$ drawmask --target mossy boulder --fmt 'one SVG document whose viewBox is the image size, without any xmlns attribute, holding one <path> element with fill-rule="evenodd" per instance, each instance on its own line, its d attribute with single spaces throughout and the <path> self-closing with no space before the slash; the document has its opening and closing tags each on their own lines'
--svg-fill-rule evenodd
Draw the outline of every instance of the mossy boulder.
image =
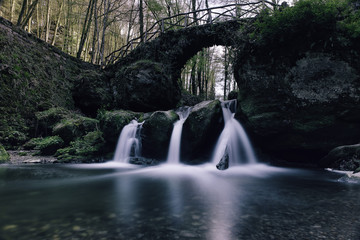
<svg viewBox="0 0 360 240">
<path fill-rule="evenodd" d="M 90 132 L 81 138 L 79 138 L 74 141 L 70 143 L 70 146 L 57 150 L 55 155 L 60 162 L 97 162 L 102 160 L 103 148 L 105 143 L 102 132 L 98 131 Z"/>
<path fill-rule="evenodd" d="M 144 114 L 130 111 L 120 110 L 116 110 L 112 111 L 105 111 L 99 112 L 97 118 L 99 121 L 100 130 L 103 132 L 103 137 L 106 142 L 105 151 L 107 152 L 111 152 L 115 151 L 116 145 L 122 129 L 126 125 L 132 121 L 132 120 L 141 118 Z"/>
<path fill-rule="evenodd" d="M 325 157 L 321 159 L 321 166 L 333 168 L 338 170 L 351 171 L 356 171 L 360 166 L 360 144 L 356 144 L 354 145 L 340 146 L 335 148 L 328 153 Z"/>
<path fill-rule="evenodd" d="M 161 64 L 156 62 L 142 60 L 120 68 L 116 73 L 114 79 L 112 79 L 112 84 L 114 88 L 114 99 L 117 108 L 132 109 L 130 110 L 148 112 L 159 110 L 165 110 L 175 108 L 181 97 L 181 92 L 180 87 L 177 82 L 170 79 L 169 74 L 165 71 L 166 67 Z"/>
<path fill-rule="evenodd" d="M 10 160 L 10 156 L 1 144 L 0 146 L 0 164 L 3 163 L 9 162 Z"/>
<path fill-rule="evenodd" d="M 56 135 L 60 136 L 64 141 L 67 144 L 76 139 L 87 134 L 88 133 L 96 130 L 99 122 L 98 120 L 78 115 L 75 115 L 70 118 L 64 119 L 62 120 L 53 127 L 53 134 Z"/>
<path fill-rule="evenodd" d="M 216 100 L 214 101 L 205 101 L 198 104 L 193 107 L 189 115 L 184 124 L 183 129 L 182 137 L 181 146 L 182 159 L 187 162 L 192 163 L 200 163 L 209 161 L 218 138 L 224 126 L 224 122 L 221 105 L 220 101 Z"/>
<path fill-rule="evenodd" d="M 38 154 L 41 155 L 53 155 L 59 149 L 64 146 L 64 141 L 58 136 L 52 136 L 41 139 L 35 140 L 34 141 L 36 142 L 36 146 L 33 148 L 36 150 L 38 150 Z"/>
<path fill-rule="evenodd" d="M 55 107 L 53 108 L 47 109 L 47 110 L 35 113 L 37 124 L 37 131 L 36 135 L 41 136 L 47 136 L 52 134 L 54 126 L 61 121 L 68 118 L 72 115 L 70 111 L 64 108 L 60 107 Z"/>
<path fill-rule="evenodd" d="M 141 131 L 142 145 L 142 155 L 147 158 L 154 158 L 162 161 L 166 160 L 167 155 L 171 136 L 174 124 L 180 117 L 172 110 L 168 111 L 158 111 L 153 113 L 146 119 L 144 123 Z"/>
</svg>

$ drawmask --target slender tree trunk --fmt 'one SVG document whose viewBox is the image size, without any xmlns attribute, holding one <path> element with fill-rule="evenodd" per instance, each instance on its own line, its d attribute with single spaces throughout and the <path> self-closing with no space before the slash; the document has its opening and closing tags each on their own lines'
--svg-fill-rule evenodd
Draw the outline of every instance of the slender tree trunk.
<svg viewBox="0 0 360 240">
<path fill-rule="evenodd" d="M 17 26 L 21 26 L 22 20 L 23 22 L 23 18 L 26 13 L 27 4 L 28 4 L 27 0 L 23 0 L 22 6 L 20 12 L 17 22 Z"/>
<path fill-rule="evenodd" d="M 191 71 L 191 83 L 192 93 L 195 97 L 197 95 L 196 82 L 196 60 L 193 60 L 193 63 Z"/>
<path fill-rule="evenodd" d="M 49 38 L 50 28 L 51 21 L 50 23 L 50 10 L 51 12 L 50 5 L 50 0 L 47 0 L 47 5 L 46 20 L 46 27 L 45 38 L 45 42 L 48 42 Z"/>
<path fill-rule="evenodd" d="M 61 4 L 57 20 L 55 29 L 54 34 L 51 45 L 55 45 L 56 38 L 58 29 L 60 22 L 63 8 L 65 1 L 66 0 L 63 0 Z"/>
<path fill-rule="evenodd" d="M 35 1 L 31 3 L 31 5 L 27 8 L 27 12 L 25 18 L 24 17 L 20 25 L 24 30 L 25 26 L 29 23 L 27 22 L 31 22 L 30 20 L 36 8 L 37 4 L 39 0 L 35 0 Z"/>
<path fill-rule="evenodd" d="M 228 73 L 228 52 L 227 47 L 225 47 L 224 64 L 224 100 L 228 99 L 227 98 L 227 89 Z"/>
<path fill-rule="evenodd" d="M 141 42 L 145 41 L 144 40 L 144 21 L 143 4 L 143 0 L 139 0 L 139 26 L 140 34 Z"/>
<path fill-rule="evenodd" d="M 192 5 L 193 19 L 197 26 L 197 15 L 195 11 L 196 11 L 196 0 L 192 0 Z"/>
<path fill-rule="evenodd" d="M 98 23 L 97 6 L 97 0 L 94 0 L 94 29 L 92 43 L 92 49 L 90 63 L 91 61 L 94 65 L 95 63 L 97 51 L 96 48 L 97 45 L 96 45 L 98 38 Z"/>
<path fill-rule="evenodd" d="M 40 38 L 41 38 L 40 24 L 40 20 L 39 16 L 40 12 L 39 9 L 39 5 L 37 5 L 36 8 L 36 13 L 37 29 L 37 37 Z"/>
<path fill-rule="evenodd" d="M 16 4 L 16 0 L 12 0 L 11 2 L 10 17 L 10 21 L 13 22 L 14 18 L 14 13 Z"/>
<path fill-rule="evenodd" d="M 134 23 L 133 17 L 135 2 L 135 0 L 134 0 L 132 4 L 131 10 L 130 13 L 128 26 L 127 41 L 125 42 L 129 43 L 130 39 L 130 38 L 132 27 Z"/>
<path fill-rule="evenodd" d="M 104 10 L 103 27 L 102 36 L 101 40 L 100 53 L 100 65 L 103 66 L 104 64 L 104 57 L 105 43 L 105 39 L 106 31 L 108 23 L 108 16 L 110 8 L 110 4 L 109 0 L 104 0 Z"/>
<path fill-rule="evenodd" d="M 79 47 L 77 53 L 77 58 L 80 58 L 82 53 L 85 42 L 87 38 L 91 23 L 92 19 L 93 10 L 94 6 L 94 1 L 92 0 L 90 0 L 83 26 L 80 43 L 79 42 Z"/>
</svg>

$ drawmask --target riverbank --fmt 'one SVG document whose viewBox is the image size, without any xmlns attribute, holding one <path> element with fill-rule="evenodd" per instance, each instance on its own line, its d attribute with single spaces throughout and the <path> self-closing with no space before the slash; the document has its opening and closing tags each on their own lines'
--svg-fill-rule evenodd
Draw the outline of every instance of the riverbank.
<svg viewBox="0 0 360 240">
<path fill-rule="evenodd" d="M 33 155 L 38 151 L 31 150 L 27 151 L 21 150 L 22 151 L 17 150 L 15 151 L 8 151 L 8 152 L 10 156 L 10 164 L 33 164 L 37 163 L 41 164 L 48 163 L 58 163 L 57 159 L 55 157 L 51 156 L 43 156 Z"/>
</svg>

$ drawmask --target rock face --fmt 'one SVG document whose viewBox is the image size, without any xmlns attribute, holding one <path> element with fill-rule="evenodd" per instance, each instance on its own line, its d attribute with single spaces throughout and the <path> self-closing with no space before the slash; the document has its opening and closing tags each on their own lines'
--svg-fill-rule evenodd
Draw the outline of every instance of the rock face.
<svg viewBox="0 0 360 240">
<path fill-rule="evenodd" d="M 186 162 L 191 163 L 201 163 L 209 161 L 213 152 L 214 147 L 219 136 L 224 126 L 224 123 L 220 101 L 216 100 L 214 101 L 208 101 L 202 102 L 198 104 L 193 107 L 189 116 L 186 120 L 183 127 L 182 139 L 181 144 L 181 159 Z"/>
<path fill-rule="evenodd" d="M 117 108 L 131 109 L 137 111 L 149 112 L 159 110 L 165 110 L 174 108 L 181 97 L 181 91 L 179 85 L 171 80 L 169 74 L 167 74 L 163 65 L 159 63 L 148 61 L 139 61 L 128 66 L 122 67 L 116 72 L 115 77 L 112 81 L 114 92 L 114 99 Z"/>
<path fill-rule="evenodd" d="M 324 157 L 321 161 L 321 165 L 326 166 L 324 167 L 329 167 L 340 170 L 350 171 L 354 171 L 360 167 L 360 144 L 355 144 L 357 145 L 353 145 L 343 146 L 337 147 L 329 152 L 329 154 Z"/>
<path fill-rule="evenodd" d="M 142 156 L 146 158 L 154 158 L 158 160 L 162 161 L 166 160 L 171 136 L 173 128 L 174 123 L 179 119 L 178 115 L 173 111 L 158 111 L 151 114 L 150 117 L 146 118 L 141 131 L 142 145 Z"/>
<path fill-rule="evenodd" d="M 257 55 L 249 56 L 237 63 L 236 72 L 236 79 L 240 89 L 239 98 L 239 112 L 238 117 L 244 122 L 255 144 L 267 152 L 290 161 L 311 161 L 315 159 L 319 159 L 334 147 L 358 142 L 360 134 L 360 63 L 356 57 L 358 53 L 344 50 L 324 52 L 303 52 L 299 51 L 295 56 L 263 56 Z"/>
</svg>

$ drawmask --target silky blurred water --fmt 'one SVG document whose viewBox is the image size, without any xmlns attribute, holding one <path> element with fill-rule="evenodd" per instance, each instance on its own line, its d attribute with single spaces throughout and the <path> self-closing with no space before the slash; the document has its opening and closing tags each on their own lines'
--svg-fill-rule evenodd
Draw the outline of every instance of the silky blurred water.
<svg viewBox="0 0 360 240">
<path fill-rule="evenodd" d="M 76 165 L 0 165 L 0 239 L 210 239 L 219 240 L 242 239 L 360 239 L 360 183 L 355 180 L 347 181 L 343 174 L 321 170 L 287 169 L 258 164 L 230 168 L 226 171 L 218 171 L 212 165 L 196 166 L 170 165 L 142 168 L 131 165 L 110 163 L 106 164 Z"/>
</svg>

